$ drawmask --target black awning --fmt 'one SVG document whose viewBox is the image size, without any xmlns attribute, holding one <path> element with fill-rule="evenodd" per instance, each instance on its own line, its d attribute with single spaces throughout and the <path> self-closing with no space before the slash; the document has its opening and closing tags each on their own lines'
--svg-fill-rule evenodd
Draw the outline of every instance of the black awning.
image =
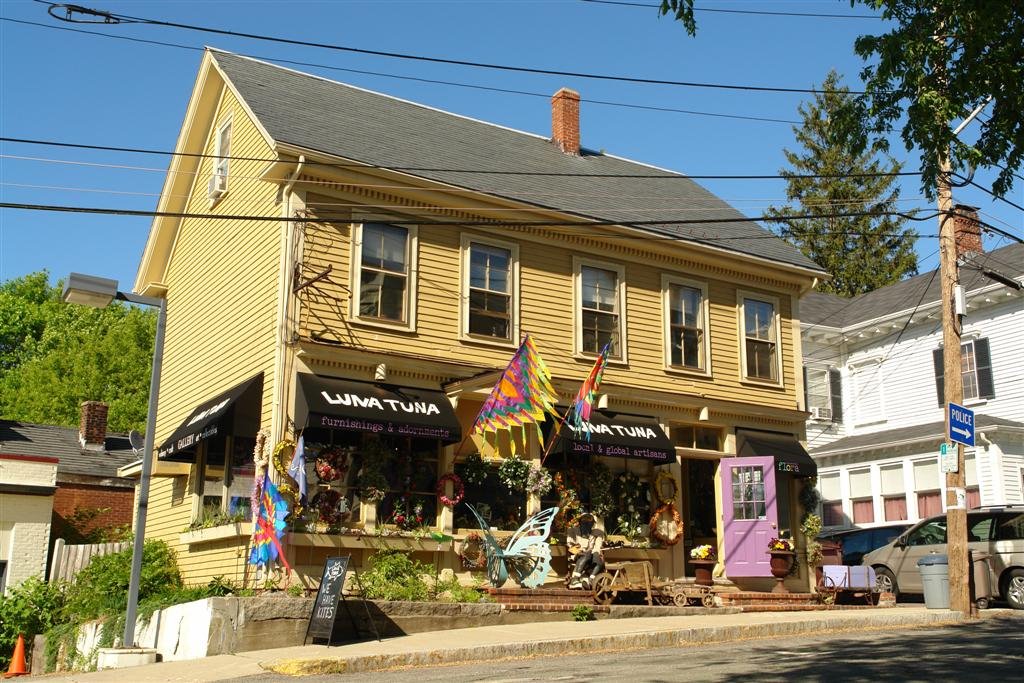
<svg viewBox="0 0 1024 683">
<path fill-rule="evenodd" d="M 792 474 L 801 477 L 812 477 L 817 475 L 817 465 L 799 441 L 793 435 L 768 432 L 738 430 L 738 435 L 741 439 L 737 455 L 741 457 L 755 456 L 768 457 L 774 457 L 776 464 L 776 472 Z"/>
<path fill-rule="evenodd" d="M 567 455 L 590 454 L 609 457 L 621 457 L 646 460 L 657 464 L 673 462 L 675 457 L 674 446 L 656 418 L 614 412 L 607 410 L 592 410 L 589 422 L 584 422 L 582 431 L 578 432 L 567 422 L 563 425 L 553 450 L 562 452 Z"/>
<path fill-rule="evenodd" d="M 260 400 L 264 374 L 260 373 L 196 407 L 183 422 L 158 449 L 158 460 L 193 462 L 194 458 L 194 449 L 197 444 L 216 435 L 222 431 L 226 418 L 230 416 L 235 403 L 250 391 Z"/>
<path fill-rule="evenodd" d="M 296 410 L 296 423 L 311 428 L 335 429 L 424 438 L 435 438 L 448 443 L 460 441 L 461 428 L 451 403 L 442 391 L 327 377 L 303 373 L 298 375 L 299 387 Z"/>
</svg>

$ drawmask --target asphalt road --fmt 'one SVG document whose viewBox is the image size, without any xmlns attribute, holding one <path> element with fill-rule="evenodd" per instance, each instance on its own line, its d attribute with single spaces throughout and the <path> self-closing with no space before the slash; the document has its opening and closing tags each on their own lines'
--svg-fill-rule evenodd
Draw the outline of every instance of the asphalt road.
<svg viewBox="0 0 1024 683">
<path fill-rule="evenodd" d="M 1002 610 L 979 622 L 951 627 L 892 631 L 881 631 L 733 642 L 719 645 L 526 659 L 467 665 L 409 669 L 376 673 L 302 677 L 303 682 L 351 680 L 403 683 L 465 683 L 474 682 L 503 683 L 537 681 L 591 681 L 600 680 L 640 682 L 699 681 L 923 681 L 1008 681 L 1024 679 L 1024 613 Z M 269 675 L 236 679 L 248 683 L 294 681 L 295 677 Z"/>
</svg>

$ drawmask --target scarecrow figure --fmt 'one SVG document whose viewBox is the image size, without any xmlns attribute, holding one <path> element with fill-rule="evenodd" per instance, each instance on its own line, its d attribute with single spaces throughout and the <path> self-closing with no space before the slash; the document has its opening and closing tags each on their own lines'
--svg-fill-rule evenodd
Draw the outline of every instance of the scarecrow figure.
<svg viewBox="0 0 1024 683">
<path fill-rule="evenodd" d="M 589 512 L 582 512 L 574 524 L 567 530 L 567 543 L 570 556 L 570 563 L 573 567 L 569 585 L 569 589 L 591 589 L 592 579 L 605 570 L 602 548 L 606 535 L 604 529 L 595 525 L 595 517 Z"/>
</svg>

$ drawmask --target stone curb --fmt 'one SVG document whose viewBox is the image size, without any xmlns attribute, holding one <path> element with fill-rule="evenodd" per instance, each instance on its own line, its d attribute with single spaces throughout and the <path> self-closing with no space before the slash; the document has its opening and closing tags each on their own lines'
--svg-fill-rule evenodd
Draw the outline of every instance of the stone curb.
<svg viewBox="0 0 1024 683">
<path fill-rule="evenodd" d="M 321 657 L 270 661 L 259 663 L 266 670 L 287 675 L 359 673 L 408 667 L 429 666 L 568 654 L 581 654 L 589 652 L 673 647 L 783 636 L 797 636 L 827 632 L 831 633 L 913 627 L 947 625 L 965 621 L 961 614 L 941 609 L 935 613 L 908 615 L 892 613 L 881 619 L 867 623 L 859 620 L 822 617 L 802 621 L 722 626 L 705 626 L 634 633 L 601 635 L 482 645 L 388 654 L 341 657 Z"/>
</svg>

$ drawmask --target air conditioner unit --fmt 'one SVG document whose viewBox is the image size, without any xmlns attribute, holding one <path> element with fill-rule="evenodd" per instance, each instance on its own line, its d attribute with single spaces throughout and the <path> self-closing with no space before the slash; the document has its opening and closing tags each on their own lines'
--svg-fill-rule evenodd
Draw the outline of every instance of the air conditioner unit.
<svg viewBox="0 0 1024 683">
<path fill-rule="evenodd" d="M 832 411 L 830 408 L 820 407 L 812 407 L 809 409 L 810 413 L 810 419 L 815 420 L 828 421 L 832 421 Z"/>
<path fill-rule="evenodd" d="M 225 174 L 216 173 L 210 177 L 208 185 L 208 198 L 211 200 L 219 199 L 227 191 L 227 178 Z"/>
</svg>

